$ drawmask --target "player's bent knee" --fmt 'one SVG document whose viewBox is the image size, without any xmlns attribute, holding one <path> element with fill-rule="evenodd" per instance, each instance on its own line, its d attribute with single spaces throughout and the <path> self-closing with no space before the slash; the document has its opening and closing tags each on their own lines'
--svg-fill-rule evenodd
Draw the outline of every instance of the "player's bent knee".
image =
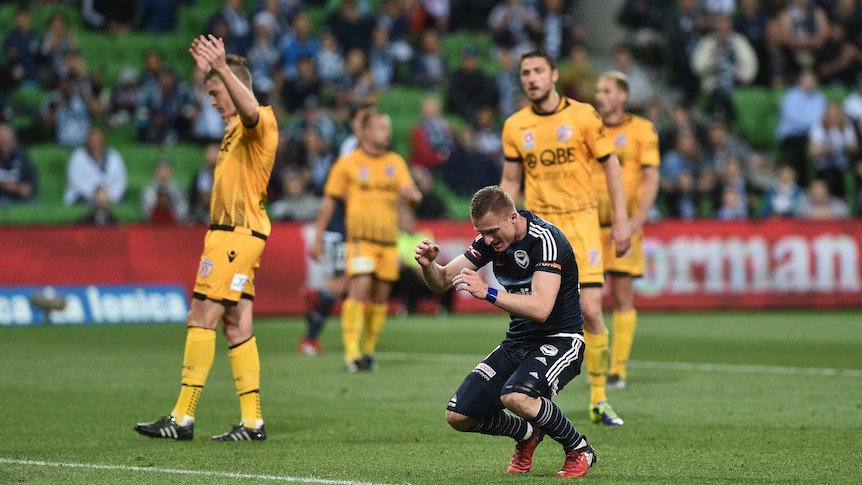
<svg viewBox="0 0 862 485">
<path fill-rule="evenodd" d="M 455 430 L 464 432 L 473 428 L 477 422 L 468 416 L 455 412 L 447 410 L 445 413 L 445 418 L 448 424 Z"/>
</svg>

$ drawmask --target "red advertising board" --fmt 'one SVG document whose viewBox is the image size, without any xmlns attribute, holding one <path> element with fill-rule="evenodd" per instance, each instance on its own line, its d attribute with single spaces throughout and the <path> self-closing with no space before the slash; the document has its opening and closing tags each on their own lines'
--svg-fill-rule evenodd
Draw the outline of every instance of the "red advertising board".
<svg viewBox="0 0 862 485">
<path fill-rule="evenodd" d="M 743 222 L 701 221 L 667 221 L 647 226 L 645 239 L 646 273 L 636 284 L 637 305 L 644 310 L 681 310 L 862 307 L 862 289 L 859 253 L 862 246 L 862 221 L 808 222 L 793 219 Z M 0 268 L 0 286 L 23 285 L 156 284 L 181 283 L 191 292 L 206 227 L 177 227 L 125 226 L 113 228 L 58 227 L 4 227 L 0 233 L 0 250 L 4 260 Z M 305 256 L 311 228 L 300 224 L 275 224 L 263 256 L 262 265 L 256 277 L 256 313 L 276 315 L 302 314 L 309 290 L 322 282 L 318 267 Z M 462 253 L 475 234 L 470 224 L 439 221 L 422 225 L 433 232 L 442 248 L 441 258 L 449 259 Z M 459 293 L 454 307 L 460 312 L 497 311 L 485 302 Z M 484 277 L 493 282 L 493 276 L 485 268 Z"/>
</svg>

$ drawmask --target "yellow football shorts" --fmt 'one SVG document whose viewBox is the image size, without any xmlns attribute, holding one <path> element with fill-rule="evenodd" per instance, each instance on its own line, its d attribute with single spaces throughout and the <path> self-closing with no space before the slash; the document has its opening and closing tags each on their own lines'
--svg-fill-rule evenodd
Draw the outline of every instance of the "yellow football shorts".
<svg viewBox="0 0 862 485">
<path fill-rule="evenodd" d="M 200 261 L 194 289 L 194 297 L 198 299 L 207 299 L 227 303 L 237 303 L 240 298 L 253 299 L 255 294 L 254 279 L 255 270 L 260 267 L 260 260 L 266 241 L 260 237 L 233 231 L 217 230 L 209 230 L 205 238 L 205 246 Z"/>
<path fill-rule="evenodd" d="M 388 245 L 359 240 L 354 240 L 347 243 L 346 269 L 345 273 L 349 276 L 372 274 L 379 280 L 394 282 L 398 280 L 400 275 L 398 253 L 396 244 Z"/>
</svg>

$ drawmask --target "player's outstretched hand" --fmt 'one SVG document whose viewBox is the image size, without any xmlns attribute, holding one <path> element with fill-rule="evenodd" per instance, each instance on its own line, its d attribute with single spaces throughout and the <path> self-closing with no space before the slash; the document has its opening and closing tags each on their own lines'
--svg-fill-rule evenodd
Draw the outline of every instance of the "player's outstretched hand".
<svg viewBox="0 0 862 485">
<path fill-rule="evenodd" d="M 417 246 L 414 256 L 415 259 L 420 266 L 429 267 L 437 258 L 440 252 L 440 246 L 432 243 L 429 239 L 425 238 Z"/>
<path fill-rule="evenodd" d="M 226 65 L 225 59 L 226 53 L 223 38 L 217 38 L 210 33 L 207 37 L 201 35 L 193 40 L 189 51 L 194 59 L 199 69 L 206 72 L 212 69 L 217 69 Z"/>
</svg>

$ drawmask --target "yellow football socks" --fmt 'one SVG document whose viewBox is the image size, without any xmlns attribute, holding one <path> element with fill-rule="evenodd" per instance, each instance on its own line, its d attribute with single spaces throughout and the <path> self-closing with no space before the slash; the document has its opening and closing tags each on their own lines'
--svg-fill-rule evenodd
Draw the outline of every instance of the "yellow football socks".
<svg viewBox="0 0 862 485">
<path fill-rule="evenodd" d="M 198 327 L 188 327 L 182 369 L 181 390 L 172 414 L 180 424 L 186 424 L 187 420 L 194 418 L 196 407 L 214 360 L 216 345 L 216 334 L 215 330 Z"/>
<path fill-rule="evenodd" d="M 242 423 L 249 428 L 260 428 L 263 422 L 260 404 L 260 360 L 256 339 L 253 335 L 250 339 L 230 349 L 228 353 L 235 385 L 240 400 Z"/>
<path fill-rule="evenodd" d="M 606 328 L 602 334 L 593 334 L 585 330 L 584 334 L 585 346 L 584 357 L 589 377 L 591 400 L 591 406 L 594 407 L 599 403 L 607 400 L 606 393 L 606 385 L 609 363 L 609 334 Z"/>
<path fill-rule="evenodd" d="M 385 324 L 388 310 L 388 303 L 377 304 L 372 302 L 369 306 L 366 318 L 364 331 L 362 336 L 361 349 L 362 355 L 372 355 L 375 350 L 377 342 Z"/>
<path fill-rule="evenodd" d="M 345 351 L 345 363 L 350 364 L 361 357 L 360 348 L 360 338 L 364 324 L 365 316 L 364 303 L 347 297 L 343 302 L 341 315 L 342 335 L 343 343 Z"/>
<path fill-rule="evenodd" d="M 626 379 L 627 363 L 629 359 L 637 323 L 637 310 L 632 310 L 624 312 L 613 311 L 613 342 L 612 346 L 610 375 L 619 375 L 622 379 Z"/>
</svg>

